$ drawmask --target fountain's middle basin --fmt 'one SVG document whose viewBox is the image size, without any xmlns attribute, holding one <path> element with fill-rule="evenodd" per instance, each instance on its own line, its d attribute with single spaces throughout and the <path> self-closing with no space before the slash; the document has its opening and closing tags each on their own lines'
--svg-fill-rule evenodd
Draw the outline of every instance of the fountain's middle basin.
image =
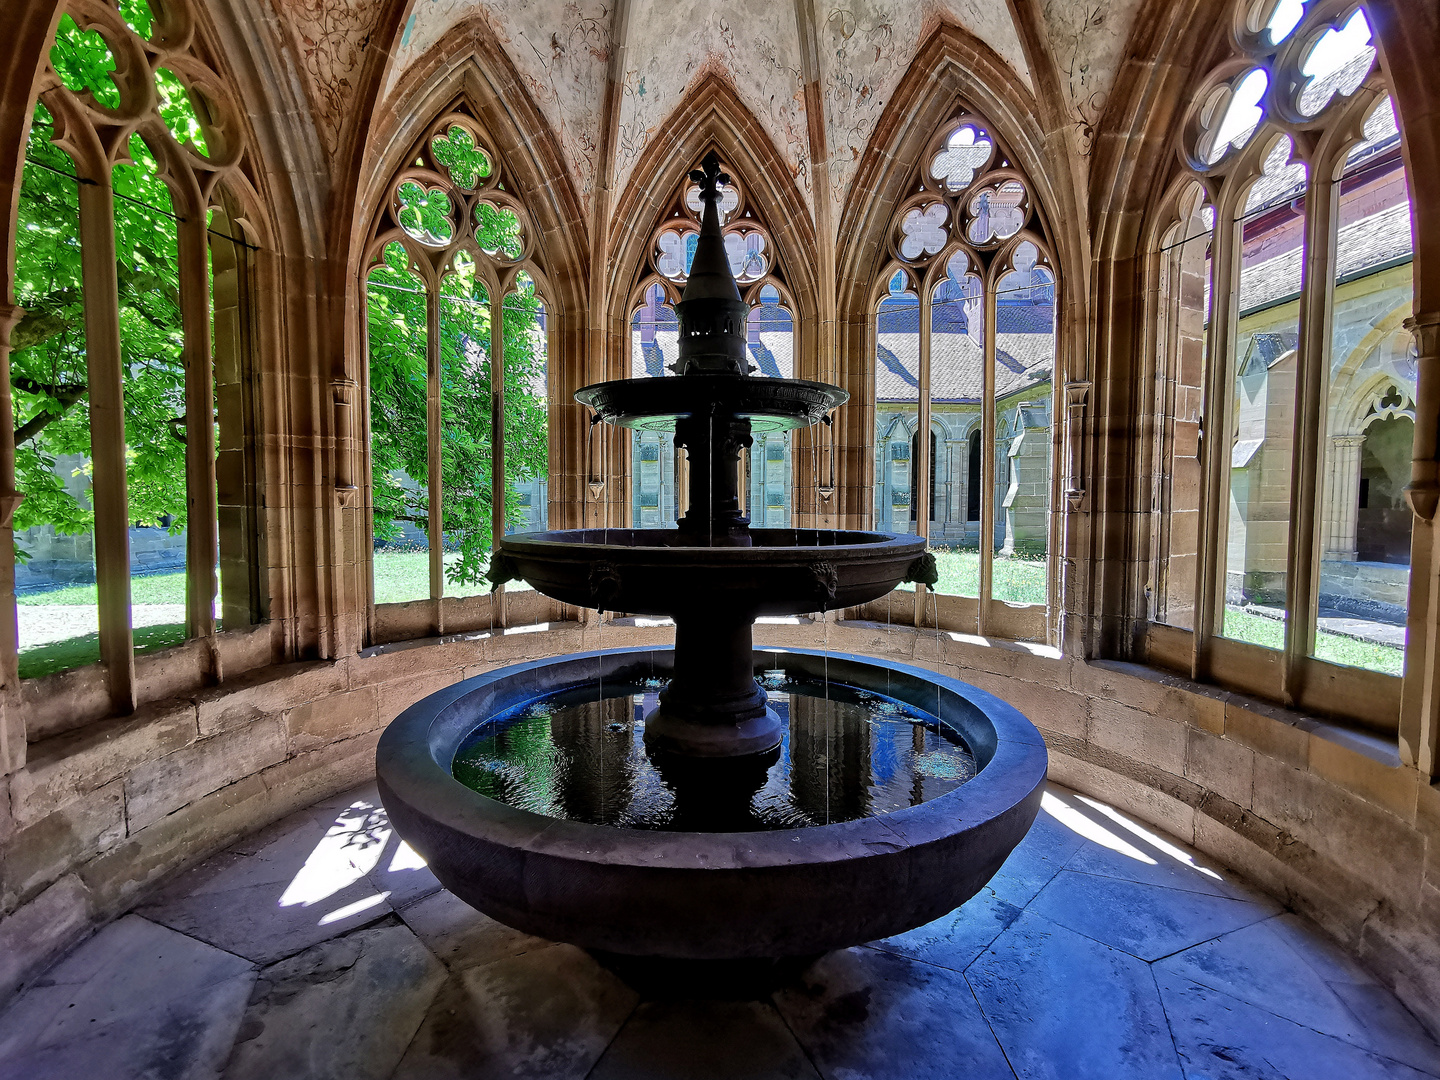
<svg viewBox="0 0 1440 1080">
<path fill-rule="evenodd" d="M 925 551 L 926 540 L 916 536 L 828 529 L 749 529 L 744 546 L 703 546 L 680 530 L 591 528 L 505 536 L 501 548 L 523 578 L 541 592 L 566 604 L 646 615 L 673 615 L 687 610 L 732 612 L 746 617 L 788 615 L 854 606 L 888 595 Z"/>
<path fill-rule="evenodd" d="M 1048 759 L 1040 734 L 1013 706 L 962 682 L 909 666 L 876 664 L 860 657 L 804 651 L 756 652 L 756 665 L 879 691 L 938 716 L 973 752 L 979 772 L 966 784 L 927 802 L 871 817 L 803 828 L 739 832 L 708 832 L 623 829 L 551 817 L 500 803 L 462 785 L 450 772 L 456 754 L 491 717 L 556 690 L 604 680 L 616 683 L 669 673 L 670 650 L 633 649 L 603 654 L 580 654 L 500 669 L 435 693 L 404 712 L 386 731 L 376 755 L 381 797 L 398 831 L 426 860 L 444 885 L 472 906 L 519 930 L 614 953 L 692 959 L 795 956 L 825 952 L 902 932 L 937 918 L 975 894 L 990 879 L 1029 828 L 1037 812 Z"/>
</svg>

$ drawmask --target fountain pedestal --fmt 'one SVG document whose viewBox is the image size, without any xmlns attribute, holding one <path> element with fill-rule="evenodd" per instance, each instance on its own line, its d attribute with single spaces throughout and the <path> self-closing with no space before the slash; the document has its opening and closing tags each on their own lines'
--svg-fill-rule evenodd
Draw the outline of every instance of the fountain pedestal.
<svg viewBox="0 0 1440 1080">
<path fill-rule="evenodd" d="M 781 740 L 781 720 L 766 704 L 766 695 L 753 677 L 752 616 L 723 611 L 676 613 L 675 672 L 656 709 L 646 718 L 645 737 L 648 748 L 665 753 L 704 758 L 726 758 L 762 753 L 777 747 Z"/>
</svg>

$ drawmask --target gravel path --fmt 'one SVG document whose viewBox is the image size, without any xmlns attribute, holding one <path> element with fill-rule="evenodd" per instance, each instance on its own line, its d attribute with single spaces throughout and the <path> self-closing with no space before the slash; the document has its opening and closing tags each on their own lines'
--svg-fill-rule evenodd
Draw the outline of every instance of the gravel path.
<svg viewBox="0 0 1440 1080">
<path fill-rule="evenodd" d="M 21 605 L 17 606 L 20 650 L 98 632 L 98 611 L 93 605 Z M 185 609 L 183 604 L 166 604 L 162 605 L 135 605 L 132 609 L 134 627 L 185 622 Z"/>
</svg>

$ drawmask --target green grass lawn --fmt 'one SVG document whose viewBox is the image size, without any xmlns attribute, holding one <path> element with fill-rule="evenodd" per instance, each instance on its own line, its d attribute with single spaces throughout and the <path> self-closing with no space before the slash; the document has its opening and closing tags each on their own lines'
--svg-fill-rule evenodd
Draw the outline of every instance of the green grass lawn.
<svg viewBox="0 0 1440 1080">
<path fill-rule="evenodd" d="M 1046 603 L 1047 565 L 1044 557 L 1003 556 L 996 552 L 992 564 L 992 599 L 1020 604 L 1042 604 Z M 974 548 L 949 548 L 935 547 L 930 550 L 936 559 L 940 577 L 933 590 L 939 594 L 975 597 L 979 594 L 980 552 Z M 902 589 L 913 590 L 913 585 L 901 585 Z"/>
<path fill-rule="evenodd" d="M 429 557 L 427 551 L 409 551 L 375 550 L 373 557 L 374 602 L 378 604 L 395 603 L 428 599 L 430 594 L 429 585 Z"/>
<path fill-rule="evenodd" d="M 1364 641 L 1319 630 L 1316 637 L 1316 658 L 1335 664 L 1357 667 L 1395 675 L 1403 674 L 1404 649 Z M 1284 622 L 1226 607 L 1223 633 L 1225 637 L 1276 650 L 1282 649 L 1284 640 Z"/>
<path fill-rule="evenodd" d="M 100 662 L 98 634 L 92 633 L 82 636 L 49 643 L 28 649 L 19 653 L 19 677 L 32 678 Z M 133 631 L 136 655 L 143 655 L 183 643 L 187 637 L 184 623 L 160 625 L 136 627 Z"/>
<path fill-rule="evenodd" d="M 139 605 L 185 604 L 185 575 L 183 571 L 170 573 L 131 577 L 132 604 Z M 56 605 L 95 606 L 98 602 L 96 584 L 67 587 L 17 596 L 17 603 L 26 606 L 45 606 Z"/>
<path fill-rule="evenodd" d="M 374 603 L 382 604 L 429 599 L 429 556 L 427 551 L 401 551 L 382 549 L 374 551 Z M 444 595 L 458 597 L 487 594 L 490 590 L 489 582 L 456 586 L 447 580 L 444 587 Z M 529 585 L 522 581 L 514 581 L 506 583 L 506 589 L 511 592 L 529 589 Z M 444 557 L 447 563 L 459 557 L 457 553 Z"/>
</svg>

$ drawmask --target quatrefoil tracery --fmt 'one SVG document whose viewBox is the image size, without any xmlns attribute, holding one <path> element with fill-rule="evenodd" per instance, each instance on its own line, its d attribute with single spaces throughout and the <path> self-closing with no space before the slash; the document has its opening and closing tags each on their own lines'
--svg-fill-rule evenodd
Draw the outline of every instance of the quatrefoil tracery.
<svg viewBox="0 0 1440 1080">
<path fill-rule="evenodd" d="M 1254 0 L 1248 5 L 1238 3 L 1234 55 L 1216 68 L 1197 91 L 1177 146 L 1184 165 L 1197 173 L 1229 171 L 1262 127 L 1292 134 L 1321 127 L 1322 117 L 1358 92 L 1375 70 L 1376 49 L 1365 9 L 1342 0 Z"/>
<path fill-rule="evenodd" d="M 234 99 L 224 81 L 191 51 L 195 34 L 193 15 L 186 4 L 175 2 L 130 12 L 143 17 L 132 27 L 118 9 L 101 0 L 70 0 L 51 54 L 51 63 L 41 80 L 41 100 L 55 122 L 54 141 L 69 153 L 83 175 L 98 175 L 129 161 L 130 136 L 139 133 L 172 183 L 172 193 L 196 213 L 212 202 L 219 181 L 234 170 L 244 155 L 246 140 Z M 67 62 L 67 54 L 101 51 L 111 66 L 100 83 L 93 86 L 75 84 L 75 68 Z"/>
<path fill-rule="evenodd" d="M 725 249 L 731 270 L 740 286 L 751 286 L 767 278 L 774 269 L 770 238 L 764 226 L 747 207 L 743 186 L 726 174 L 721 177 L 718 187 L 720 197 L 716 205 L 722 223 Z M 686 177 L 668 216 L 659 223 L 652 242 L 651 265 L 657 274 L 675 286 L 684 287 L 698 241 L 703 205 L 695 171 Z"/>
<path fill-rule="evenodd" d="M 947 139 L 943 150 L 933 156 L 930 169 L 931 178 L 943 184 L 948 193 L 956 194 L 966 189 L 990 161 L 995 146 L 985 131 L 970 122 L 959 126 Z"/>
<path fill-rule="evenodd" d="M 948 209 L 943 203 L 935 202 L 922 207 L 915 207 L 906 212 L 901 220 L 900 228 L 903 235 L 900 245 L 901 256 L 912 261 L 937 254 L 943 249 L 949 237 L 946 227 L 950 214 Z"/>
<path fill-rule="evenodd" d="M 467 113 L 456 111 L 434 121 L 391 183 L 385 211 L 377 219 L 366 264 L 367 272 L 387 259 L 385 253 L 398 244 L 428 288 L 438 288 L 442 280 L 458 272 L 459 260 L 474 260 L 475 274 L 495 296 L 503 294 L 527 271 L 541 272 L 530 263 L 534 237 L 524 205 L 501 182 L 501 162 L 488 147 L 477 123 Z"/>
<path fill-rule="evenodd" d="M 897 209 L 890 243 L 892 254 L 903 263 L 926 264 L 958 240 L 975 249 L 997 250 L 1030 224 L 1034 211 L 1029 187 L 986 122 L 980 117 L 962 110 L 939 130 L 920 158 L 919 191 Z"/>
</svg>

